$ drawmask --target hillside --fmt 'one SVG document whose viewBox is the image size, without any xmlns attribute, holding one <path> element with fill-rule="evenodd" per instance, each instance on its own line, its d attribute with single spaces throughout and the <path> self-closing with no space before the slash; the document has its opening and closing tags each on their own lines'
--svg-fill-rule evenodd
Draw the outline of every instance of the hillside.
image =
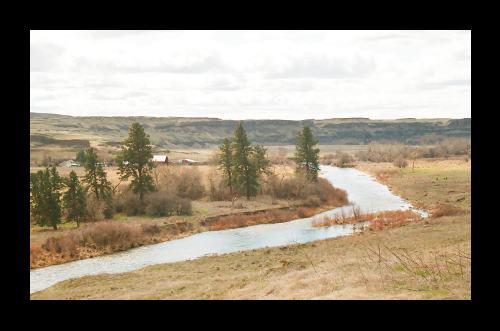
<svg viewBox="0 0 500 331">
<path fill-rule="evenodd" d="M 126 136 L 130 124 L 135 121 L 140 122 L 151 137 L 154 144 L 164 148 L 200 148 L 220 144 L 224 137 L 230 136 L 238 121 L 213 118 L 146 117 L 76 117 L 52 114 L 30 113 L 30 136 L 31 147 L 38 147 L 46 145 L 76 146 L 98 145 L 111 147 L 119 145 Z M 251 140 L 256 143 L 269 145 L 294 144 L 296 133 L 304 124 L 308 124 L 321 144 L 365 144 L 371 142 L 401 142 L 411 144 L 434 143 L 446 138 L 456 137 L 463 138 L 471 138 L 471 119 L 419 119 L 373 120 L 365 118 L 347 118 L 342 119 L 308 120 L 299 121 L 285 120 L 244 120 L 244 125 Z"/>
</svg>

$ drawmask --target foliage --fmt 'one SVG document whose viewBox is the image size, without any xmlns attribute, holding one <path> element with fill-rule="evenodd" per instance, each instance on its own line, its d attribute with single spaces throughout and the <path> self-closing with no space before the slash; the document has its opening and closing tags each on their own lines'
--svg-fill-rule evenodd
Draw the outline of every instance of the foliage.
<svg viewBox="0 0 500 331">
<path fill-rule="evenodd" d="M 117 157 L 117 162 L 121 181 L 122 180 L 127 180 L 131 177 L 133 177 L 130 186 L 133 192 L 139 194 L 139 198 L 142 202 L 145 193 L 155 190 L 153 179 L 151 175 L 151 170 L 153 169 L 154 165 L 152 161 L 152 148 L 149 135 L 145 134 L 143 127 L 138 123 L 136 122 L 131 125 L 128 138 L 124 142 L 121 151 Z"/>
<path fill-rule="evenodd" d="M 255 164 L 252 160 L 253 149 L 241 122 L 239 122 L 235 130 L 232 147 L 233 151 L 233 165 L 234 181 L 239 192 L 246 195 L 247 199 L 257 194 L 258 182 L 257 180 L 258 176 L 258 172 Z"/>
<path fill-rule="evenodd" d="M 67 189 L 63 196 L 63 204 L 67 214 L 67 219 L 72 221 L 76 221 L 78 228 L 80 223 L 80 222 L 85 220 L 86 216 L 86 194 L 84 189 L 80 183 L 76 174 L 74 171 L 71 171 L 68 178 L 66 179 L 66 183 Z"/>
<path fill-rule="evenodd" d="M 307 126 L 304 126 L 302 130 L 298 133 L 297 138 L 296 149 L 295 154 L 296 170 L 297 174 L 304 173 L 308 181 L 317 181 L 318 177 L 319 167 L 319 149 L 313 147 L 319 142 L 313 137 L 311 129 Z"/>
<path fill-rule="evenodd" d="M 234 182 L 233 173 L 233 158 L 231 142 L 232 141 L 225 137 L 223 143 L 219 147 L 218 161 L 219 169 L 221 169 L 224 176 L 226 184 L 229 188 L 231 196 L 233 193 L 233 180 Z"/>
<path fill-rule="evenodd" d="M 30 201 L 31 213 L 36 223 L 37 224 L 43 226 L 51 226 L 56 229 L 61 220 L 61 195 L 60 191 L 63 187 L 63 182 L 55 167 L 47 168 L 43 171 L 41 170 L 36 173 L 30 175 Z"/>
<path fill-rule="evenodd" d="M 97 200 L 107 200 L 111 198 L 112 189 L 111 184 L 107 179 L 106 173 L 103 167 L 102 162 L 99 162 L 96 152 L 93 148 L 88 148 L 85 153 L 85 164 L 84 162 L 85 174 L 83 180 L 82 180 L 86 185 L 87 190 L 91 192 Z"/>
</svg>

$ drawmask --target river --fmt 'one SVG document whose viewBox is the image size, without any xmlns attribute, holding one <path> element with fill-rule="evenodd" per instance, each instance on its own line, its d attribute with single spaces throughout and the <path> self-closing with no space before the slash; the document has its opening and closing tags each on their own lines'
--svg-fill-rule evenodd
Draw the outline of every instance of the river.
<svg viewBox="0 0 500 331">
<path fill-rule="evenodd" d="M 352 206 L 345 206 L 327 211 L 312 217 L 295 220 L 283 223 L 265 224 L 227 230 L 203 232 L 184 238 L 151 245 L 144 246 L 118 253 L 102 256 L 36 269 L 30 271 L 30 294 L 42 290 L 58 282 L 72 278 L 105 273 L 119 273 L 138 269 L 150 265 L 188 260 L 211 254 L 221 254 L 267 247 L 272 247 L 298 243 L 304 243 L 317 240 L 348 235 L 356 231 L 356 226 L 350 224 L 316 228 L 311 226 L 312 220 L 317 217 L 330 216 L 340 213 L 352 214 Z M 373 212 L 385 210 L 403 210 L 413 208 L 409 203 L 394 194 L 384 185 L 378 182 L 372 177 L 356 169 L 350 168 L 340 168 L 329 166 L 321 166 L 321 176 L 327 179 L 336 187 L 347 190 L 349 201 L 361 208 L 362 212 Z M 415 210 L 425 217 L 425 211 Z M 367 224 L 357 224 L 358 229 Z"/>
</svg>

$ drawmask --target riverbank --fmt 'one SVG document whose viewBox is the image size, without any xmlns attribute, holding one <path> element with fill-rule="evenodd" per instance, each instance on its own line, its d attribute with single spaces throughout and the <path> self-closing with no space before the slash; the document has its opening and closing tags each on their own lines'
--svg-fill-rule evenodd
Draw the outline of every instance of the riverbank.
<svg viewBox="0 0 500 331">
<path fill-rule="evenodd" d="M 426 221 L 411 223 L 400 227 L 378 231 L 368 231 L 358 235 L 318 241 L 300 245 L 295 245 L 205 257 L 190 261 L 157 265 L 126 273 L 83 277 L 59 283 L 45 290 L 31 295 L 33 299 L 263 299 L 470 299 L 470 225 L 470 165 L 460 165 L 458 169 L 448 169 L 454 160 L 437 163 L 422 163 L 421 171 L 412 172 L 411 168 L 400 171 L 390 164 L 376 164 L 378 169 L 387 173 L 385 181 L 391 185 L 391 189 L 415 205 L 421 200 L 423 208 L 446 203 L 453 205 L 464 210 L 463 214 L 433 217 Z M 437 182 L 435 177 L 448 178 L 432 186 L 418 184 Z M 456 191 L 457 197 L 451 198 L 442 192 Z"/>
<path fill-rule="evenodd" d="M 116 215 L 113 222 L 106 222 L 106 226 L 99 227 L 100 237 L 107 235 L 102 231 L 111 231 L 110 236 L 119 231 L 127 235 L 127 237 L 116 242 L 107 240 L 105 245 L 93 244 L 80 245 L 82 233 L 96 232 L 92 230 L 101 222 L 82 224 L 80 228 L 76 230 L 75 225 L 55 231 L 51 230 L 45 231 L 38 229 L 30 234 L 30 269 L 34 269 L 89 258 L 111 254 L 142 246 L 183 238 L 200 232 L 239 228 L 253 225 L 279 223 L 312 216 L 327 210 L 341 206 L 341 204 L 324 204 L 318 207 L 301 207 L 297 201 L 267 201 L 261 198 L 259 200 L 243 201 L 239 202 L 236 209 L 231 208 L 231 203 L 223 201 L 213 202 L 206 202 L 200 201 L 194 202 L 195 208 L 192 216 L 176 216 L 159 218 L 141 217 L 127 217 L 121 214 Z"/>
</svg>

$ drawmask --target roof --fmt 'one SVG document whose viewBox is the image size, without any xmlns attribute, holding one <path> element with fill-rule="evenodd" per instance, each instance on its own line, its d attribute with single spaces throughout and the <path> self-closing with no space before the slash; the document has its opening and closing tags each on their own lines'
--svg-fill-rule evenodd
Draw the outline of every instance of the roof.
<svg viewBox="0 0 500 331">
<path fill-rule="evenodd" d="M 190 159 L 183 159 L 180 161 L 186 161 L 190 163 L 194 163 L 198 162 L 198 161 Z"/>
<path fill-rule="evenodd" d="M 164 162 L 168 159 L 167 155 L 153 155 L 153 161 L 156 162 Z"/>
</svg>

